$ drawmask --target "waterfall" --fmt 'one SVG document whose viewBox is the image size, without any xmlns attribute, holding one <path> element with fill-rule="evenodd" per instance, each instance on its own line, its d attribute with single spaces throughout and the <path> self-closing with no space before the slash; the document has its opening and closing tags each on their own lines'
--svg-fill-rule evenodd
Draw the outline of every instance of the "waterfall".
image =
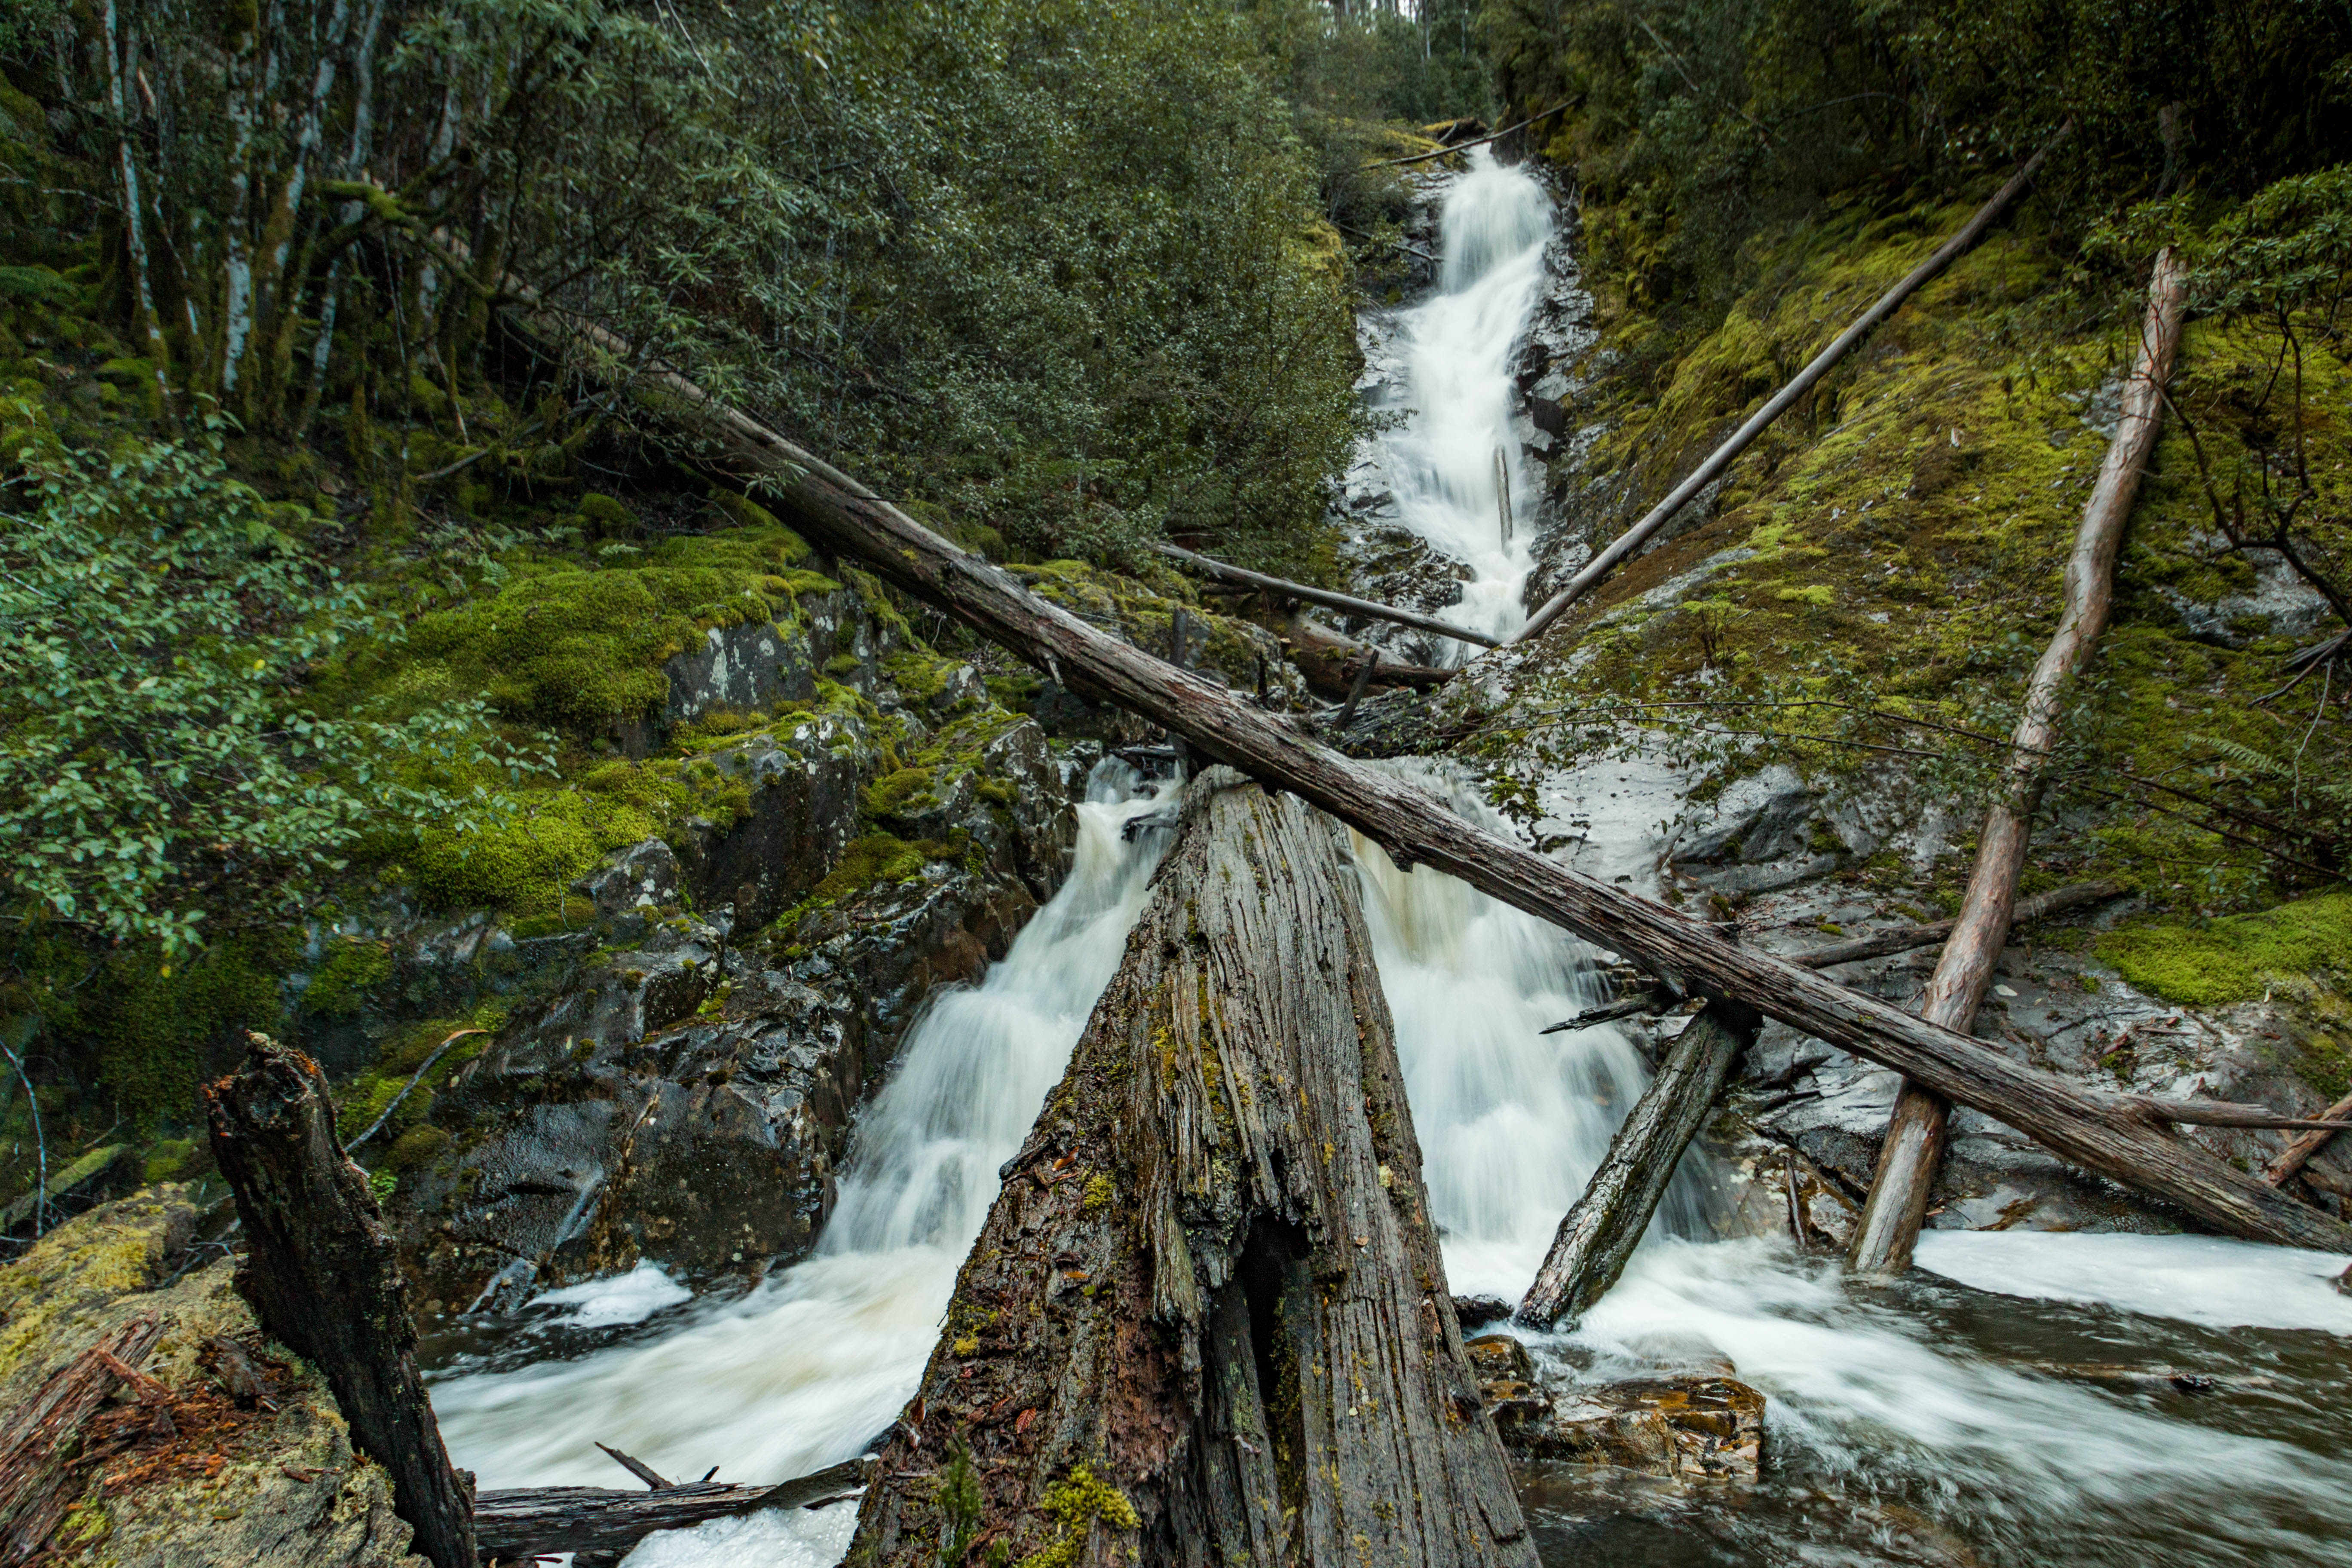
<svg viewBox="0 0 2352 1568">
<path fill-rule="evenodd" d="M 1522 590 L 1534 562 L 1529 539 L 1540 475 L 1529 468 L 1514 429 L 1517 351 L 1544 288 L 1544 253 L 1553 229 L 1552 202 L 1525 171 L 1499 164 L 1483 146 L 1470 152 L 1471 168 L 1451 185 L 1441 220 L 1442 269 L 1438 289 L 1400 315 L 1398 330 L 1404 374 L 1381 401 L 1405 415 L 1402 424 L 1377 437 L 1374 455 L 1406 527 L 1471 570 L 1461 602 L 1443 613 L 1473 628 L 1506 637 L 1525 623 Z M 1507 505 L 1512 517 L 1507 541 L 1502 521 Z"/>
<path fill-rule="evenodd" d="M 1126 825 L 1155 809 L 1167 786 L 1145 784 L 1123 762 L 1098 766 L 1081 807 L 1074 865 L 1064 885 L 977 985 L 944 993 L 908 1032 L 896 1069 L 860 1118 L 833 1214 L 816 1254 L 729 1305 L 683 1316 L 660 1337 L 504 1372 L 459 1363 L 436 1384 L 434 1398 L 451 1452 L 488 1488 L 530 1484 L 616 1484 L 616 1469 L 593 1444 L 613 1441 L 667 1474 L 698 1475 L 716 1462 L 740 1479 L 793 1476 L 853 1455 L 887 1426 L 917 1385 L 961 1263 L 998 1191 L 997 1167 L 1017 1150 L 1116 969 L 1168 834 L 1157 826 L 1127 838 Z M 768 1536 L 846 1529 L 851 1509 L 770 1521 L 754 1561 L 791 1547 Z M 659 1272 L 646 1267 L 603 1286 L 604 1296 L 669 1302 L 646 1287 Z M 595 1285 L 541 1299 L 580 1310 L 569 1322 L 595 1324 Z M 750 1528 L 737 1523 L 711 1537 L 723 1542 Z M 725 1552 L 696 1561 L 738 1561 Z"/>
<path fill-rule="evenodd" d="M 1727 1357 L 1770 1399 L 1763 1483 L 1670 1493 L 1573 1468 L 1522 1476 L 1529 1518 L 1547 1563 L 2008 1564 L 2063 1568 L 2334 1563 L 2352 1533 L 2352 1420 L 2340 1388 L 2352 1304 L 2327 1284 L 2343 1259 L 2194 1237 L 1928 1232 L 1915 1275 L 1889 1285 L 1849 1285 L 1834 1259 L 1801 1255 L 1783 1237 L 1718 1238 L 1709 1226 L 1712 1161 L 1693 1153 L 1621 1283 L 1569 1334 L 1528 1336 L 1553 1380 L 1649 1375 L 1692 1355 Z M 602 1338 L 584 1354 L 502 1371 L 474 1361 L 445 1370 L 433 1392 L 454 1457 L 488 1486 L 621 1482 L 593 1441 L 611 1441 L 668 1472 L 778 1479 L 850 1456 L 884 1427 L 916 1387 L 961 1264 L 1012 1154 L 1064 1067 L 1141 910 L 1160 836 L 1121 832 L 1158 803 L 1132 773 L 1113 763 L 1097 771 L 1068 881 L 978 985 L 943 994 L 908 1036 L 896 1070 L 864 1113 L 818 1252 L 734 1302 L 698 1304 L 655 1268 L 549 1294 L 537 1310 Z M 1517 1298 L 1649 1073 L 1629 1034 L 1613 1025 L 1545 1036 L 1543 1028 L 1603 999 L 1580 942 L 1429 868 L 1400 873 L 1375 844 L 1353 847 L 1452 1289 Z M 1512 437 L 1514 353 L 1540 291 L 1552 213 L 1539 185 L 1480 152 L 1447 197 L 1440 289 L 1399 317 L 1407 419 L 1377 439 L 1404 521 L 1475 574 L 1456 616 L 1498 634 L 1519 626 L 1535 486 Z M 827 1568 L 846 1550 L 851 1509 L 736 1519 L 648 1540 L 631 1568 Z M 1475 792 L 1433 763 L 1393 763 L 1477 820 L 1495 821 Z M 2211 1376 L 2210 1392 L 2171 1394 L 2166 1376 L 2101 1383 L 2118 1365 Z M 1507 487 L 1519 514 L 1507 546 L 1498 506 Z"/>
</svg>

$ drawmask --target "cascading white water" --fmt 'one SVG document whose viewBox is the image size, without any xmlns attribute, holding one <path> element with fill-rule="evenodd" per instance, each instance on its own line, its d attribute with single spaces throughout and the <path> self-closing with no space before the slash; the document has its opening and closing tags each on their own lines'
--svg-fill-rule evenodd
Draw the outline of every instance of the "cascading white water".
<svg viewBox="0 0 2352 1568">
<path fill-rule="evenodd" d="M 1451 185 L 1443 213 L 1439 289 L 1402 313 L 1397 323 L 1405 374 L 1388 397 L 1410 414 L 1400 426 L 1379 436 L 1375 458 L 1405 526 L 1471 569 L 1463 601 L 1444 613 L 1463 625 L 1505 637 L 1524 624 L 1523 586 L 1533 563 L 1529 539 L 1538 486 L 1513 429 L 1517 395 L 1513 362 L 1544 285 L 1544 252 L 1553 228 L 1552 203 L 1540 185 L 1522 170 L 1499 164 L 1484 146 L 1470 152 L 1471 168 Z M 1504 539 L 1497 453 L 1506 469 L 1512 521 L 1508 542 Z"/>
<path fill-rule="evenodd" d="M 593 1445 L 611 1441 L 668 1474 L 698 1474 L 715 1461 L 742 1478 L 793 1476 L 853 1455 L 888 1423 L 916 1387 L 957 1271 L 997 1192 L 997 1167 L 1016 1151 L 1115 970 L 1166 837 L 1157 827 L 1127 839 L 1124 826 L 1155 808 L 1161 792 L 1114 760 L 1098 767 L 1081 807 L 1076 858 L 1064 886 L 977 985 L 943 994 L 909 1032 L 897 1069 L 861 1117 L 835 1207 L 815 1255 L 742 1298 L 654 1339 L 502 1373 L 455 1368 L 432 1392 L 455 1460 L 477 1471 L 481 1487 L 614 1482 L 613 1464 Z M 636 1563 L 832 1562 L 854 1510 L 839 1509 L 661 1537 L 631 1558 Z M 680 1294 L 648 1266 L 607 1285 L 551 1293 L 542 1303 L 577 1309 L 570 1322 L 593 1325 L 595 1309 L 616 1294 L 667 1306 Z"/>
<path fill-rule="evenodd" d="M 2327 1282 L 2343 1259 L 2200 1237 L 1928 1233 L 1919 1260 L 1975 1289 L 1916 1282 L 1875 1293 L 1845 1286 L 1833 1265 L 1767 1239 L 1715 1240 L 1705 1220 L 1706 1156 L 1691 1155 L 1622 1283 L 1568 1337 L 1531 1337 L 1555 1366 L 1589 1364 L 1596 1376 L 1655 1373 L 1659 1356 L 1711 1347 L 1768 1394 L 1779 1489 L 1706 1519 L 1685 1504 L 1671 1509 L 1687 1539 L 1623 1561 L 1688 1563 L 2324 1563 L 2352 1537 L 2352 1464 L 2342 1456 L 2345 1420 L 2285 1422 L 2286 1439 L 2232 1429 L 2249 1412 L 2215 1394 L 2198 1406 L 2118 1396 L 2045 1374 L 2042 1363 L 2149 1363 L 2261 1380 L 2252 1428 L 2279 1430 L 2278 1407 L 2338 1378 L 2352 1305 Z M 1578 945 L 1555 930 L 1425 868 L 1402 876 L 1376 846 L 1356 839 L 1361 885 L 1453 1290 L 1518 1297 L 1647 1073 L 1611 1026 L 1547 1037 L 1538 1031 L 1595 999 L 1578 981 Z M 1571 1518 L 1546 1525 L 1540 1488 L 1529 1496 L 1551 1561 L 1620 1560 L 1643 1534 L 1624 1519 L 1593 1521 L 1599 1489 L 1589 1480 L 1561 1482 Z M 1421 779 L 1473 816 L 1492 814 L 1444 773 L 1420 767 Z M 1907 1535 L 1927 1546 L 1856 1556 L 1855 1542 Z M 1835 1517 L 1807 1517 L 1824 1500 Z"/>
</svg>

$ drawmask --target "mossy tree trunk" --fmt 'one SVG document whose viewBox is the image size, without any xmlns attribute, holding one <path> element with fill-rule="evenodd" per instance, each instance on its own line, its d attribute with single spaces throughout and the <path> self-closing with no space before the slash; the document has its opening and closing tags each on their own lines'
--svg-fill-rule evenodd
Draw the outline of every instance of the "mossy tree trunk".
<svg viewBox="0 0 2352 1568">
<path fill-rule="evenodd" d="M 941 1339 L 862 1507 L 855 1563 L 1428 1564 L 1534 1563 L 1533 1548 L 1463 1352 L 1421 1181 L 1421 1162 L 1358 894 L 1330 820 L 1215 768 L 1188 790 L 1181 827 L 1120 968 L 1021 1153 L 961 1275 Z"/>
</svg>

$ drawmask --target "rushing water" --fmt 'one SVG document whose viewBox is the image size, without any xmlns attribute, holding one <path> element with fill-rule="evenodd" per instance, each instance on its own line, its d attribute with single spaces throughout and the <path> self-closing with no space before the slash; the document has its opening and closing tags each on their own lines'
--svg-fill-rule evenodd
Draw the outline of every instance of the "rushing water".
<svg viewBox="0 0 2352 1568">
<path fill-rule="evenodd" d="M 1607 1377 L 1720 1355 L 1769 1397 L 1765 1478 L 1758 1487 L 1688 1489 L 1588 1470 L 1531 1471 L 1522 1492 L 1549 1564 L 1930 1564 L 1954 1568 L 2340 1563 L 2352 1555 L 2352 1402 L 2342 1397 L 2352 1305 L 2326 1281 L 2342 1259 L 2195 1237 L 1929 1233 L 1908 1279 L 1867 1287 L 1775 1238 L 1717 1239 L 1707 1226 L 1712 1173 L 1692 1155 L 1623 1279 L 1573 1333 L 1534 1342 L 1553 1376 Z M 1097 772 L 1069 880 L 978 986 L 946 994 L 909 1034 L 898 1068 L 864 1114 L 819 1252 L 732 1301 L 698 1301 L 656 1268 L 547 1294 L 505 1338 L 446 1344 L 434 1397 L 454 1454 L 488 1486 L 619 1480 L 593 1441 L 611 1441 L 668 1472 L 779 1479 L 850 1456 L 883 1429 L 917 1385 L 961 1262 L 1014 1151 L 1116 967 L 1161 847 L 1156 829 L 1127 840 L 1122 826 L 1156 806 L 1154 789 L 1114 763 Z M 1543 1026 L 1597 1001 L 1585 952 L 1562 933 L 1426 868 L 1401 875 L 1375 846 L 1354 847 L 1453 1289 L 1517 1296 L 1647 1075 L 1642 1057 L 1614 1026 L 1544 1036 Z M 1510 356 L 1538 290 L 1550 210 L 1538 186 L 1483 156 L 1448 198 L 1443 288 L 1408 315 L 1414 418 L 1384 437 L 1395 489 L 1412 525 L 1478 574 L 1464 615 L 1496 632 L 1517 625 L 1526 531 L 1502 545 L 1492 455 L 1509 442 Z M 729 1521 L 647 1541 L 633 1568 L 825 1568 L 844 1552 L 853 1510 Z M 2212 1378 L 2202 1393 L 2117 1373 L 2175 1369 Z M 1486 808 L 1438 771 L 1419 776 L 1474 816 Z"/>
<path fill-rule="evenodd" d="M 1472 571 L 1461 603 L 1444 614 L 1472 627 L 1504 637 L 1525 623 L 1522 590 L 1533 563 L 1530 542 L 1539 476 L 1528 466 L 1512 426 L 1518 396 L 1514 373 L 1517 350 L 1545 285 L 1544 252 L 1553 228 L 1552 203 L 1540 185 L 1523 171 L 1496 163 L 1486 147 L 1471 152 L 1472 167 L 1450 187 L 1442 216 L 1443 252 L 1438 287 L 1398 319 L 1403 375 L 1389 395 L 1404 419 L 1379 437 L 1378 461 L 1405 525 Z M 1511 524 L 1506 542 L 1498 455 L 1507 483 Z"/>
</svg>

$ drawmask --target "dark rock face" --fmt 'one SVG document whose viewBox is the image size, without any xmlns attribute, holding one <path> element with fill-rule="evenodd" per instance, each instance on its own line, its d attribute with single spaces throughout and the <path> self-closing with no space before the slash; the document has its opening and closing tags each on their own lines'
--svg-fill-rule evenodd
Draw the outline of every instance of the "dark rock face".
<svg viewBox="0 0 2352 1568">
<path fill-rule="evenodd" d="M 741 822 L 703 835 L 684 864 L 659 840 L 623 849 L 578 888 L 598 906 L 600 944 L 449 1084 L 435 1116 L 454 1136 L 446 1157 L 404 1178 L 392 1209 L 426 1311 L 511 1309 L 542 1288 L 653 1260 L 688 1277 L 751 1272 L 806 1253 L 828 1213 L 852 1116 L 865 1090 L 882 1076 L 934 987 L 974 981 L 1060 883 L 1076 825 L 1061 773 L 1034 723 L 1013 720 L 970 754 L 971 766 L 887 826 L 920 837 L 919 844 L 891 840 L 905 861 L 831 899 L 809 897 L 845 860 L 875 752 L 856 722 L 817 717 L 781 741 L 767 735 L 719 756 L 761 781 Z M 764 933 L 751 928 L 792 900 L 793 914 Z"/>
<path fill-rule="evenodd" d="M 1465 1342 L 1465 1350 L 1480 1382 L 1482 1402 L 1514 1458 L 1631 1468 L 1676 1481 L 1756 1480 L 1759 1469 L 1764 1433 L 1765 1397 L 1729 1374 L 1729 1367 L 1608 1383 L 1541 1384 L 1528 1349 L 1513 1336 L 1496 1333 Z"/>
</svg>

